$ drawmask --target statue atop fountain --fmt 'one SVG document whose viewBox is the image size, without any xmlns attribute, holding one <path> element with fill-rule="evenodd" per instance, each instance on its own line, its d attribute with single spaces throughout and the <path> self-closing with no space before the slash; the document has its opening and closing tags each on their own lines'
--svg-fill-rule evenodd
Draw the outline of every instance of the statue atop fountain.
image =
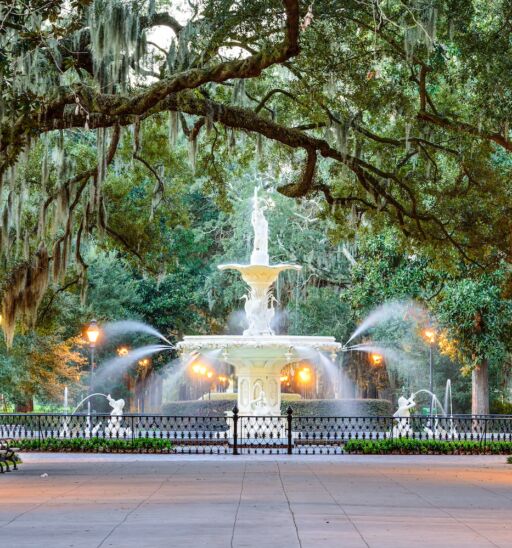
<svg viewBox="0 0 512 548">
<path fill-rule="evenodd" d="M 246 301 L 244 306 L 248 327 L 244 332 L 244 336 L 257 336 L 274 335 L 271 325 L 275 312 L 274 305 L 275 299 L 272 294 L 270 288 L 277 278 L 280 272 L 287 270 L 301 270 L 301 266 L 293 264 L 279 264 L 273 265 L 269 264 L 268 243 L 268 223 L 264 214 L 265 207 L 261 202 L 255 188 L 251 218 L 254 235 L 250 264 L 246 265 L 236 264 L 227 264 L 218 266 L 221 271 L 231 269 L 238 270 L 249 287 L 249 291 L 244 297 Z"/>
<path fill-rule="evenodd" d="M 264 215 L 264 207 L 261 206 L 258 197 L 257 188 L 254 189 L 253 208 L 251 218 L 254 233 L 253 250 L 251 256 L 251 264 L 269 265 L 268 244 L 268 223 Z"/>
</svg>

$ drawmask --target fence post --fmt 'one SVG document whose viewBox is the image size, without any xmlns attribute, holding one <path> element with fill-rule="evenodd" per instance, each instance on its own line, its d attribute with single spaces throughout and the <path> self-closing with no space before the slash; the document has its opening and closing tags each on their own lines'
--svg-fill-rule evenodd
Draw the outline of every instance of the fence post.
<svg viewBox="0 0 512 548">
<path fill-rule="evenodd" d="M 293 411 L 290 405 L 287 410 L 287 442 L 288 440 L 287 448 L 287 452 L 290 456 L 292 453 L 292 423 Z"/>
<path fill-rule="evenodd" d="M 232 411 L 233 413 L 232 417 L 233 419 L 233 455 L 238 455 L 238 428 L 239 410 L 236 404 L 235 405 Z"/>
</svg>

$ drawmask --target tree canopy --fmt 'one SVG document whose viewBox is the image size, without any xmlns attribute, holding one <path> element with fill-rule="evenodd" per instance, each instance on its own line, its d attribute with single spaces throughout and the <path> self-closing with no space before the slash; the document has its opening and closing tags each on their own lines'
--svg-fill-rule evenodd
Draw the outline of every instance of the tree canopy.
<svg viewBox="0 0 512 548">
<path fill-rule="evenodd" d="M 213 192 L 222 198 L 232 155 L 247 164 L 257 151 L 257 168 L 268 171 L 273 185 L 287 197 L 322 195 L 326 214 L 336 219 L 340 233 L 349 233 L 361 226 L 377 229 L 389 221 L 398 226 L 407 241 L 449 261 L 465 260 L 487 268 L 510 257 L 509 194 L 510 166 L 509 117 L 510 4 L 506 1 L 410 0 L 318 1 L 311 5 L 293 0 L 232 3 L 222 0 L 178 4 L 168 1 L 130 2 L 126 0 L 14 1 L 1 6 L 0 63 L 1 84 L 0 127 L 0 173 L 2 180 L 3 326 L 9 341 L 17 319 L 32 320 L 50 280 L 62 278 L 71 264 L 84 283 L 86 266 L 80 246 L 91 235 L 107 238 L 142 259 L 154 248 L 147 216 L 128 219 L 116 208 L 121 196 L 135 191 L 120 184 L 109 190 L 108 178 L 123 178 L 128 169 L 142 170 L 153 180 L 149 209 L 171 206 L 177 183 L 187 185 L 200 173 L 208 179 Z M 146 126 L 167 117 L 168 130 L 146 143 Z M 181 132 L 189 150 L 190 168 L 179 163 L 174 152 Z M 89 143 L 95 143 L 96 155 L 89 152 Z M 150 239 L 140 237 L 142 224 Z"/>
</svg>

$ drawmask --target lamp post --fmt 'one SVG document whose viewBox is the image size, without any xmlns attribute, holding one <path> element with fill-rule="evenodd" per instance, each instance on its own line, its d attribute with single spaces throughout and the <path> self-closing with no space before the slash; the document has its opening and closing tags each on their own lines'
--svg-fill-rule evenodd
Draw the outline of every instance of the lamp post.
<svg viewBox="0 0 512 548">
<path fill-rule="evenodd" d="M 95 348 L 97 340 L 99 336 L 99 328 L 96 320 L 92 319 L 88 327 L 86 332 L 90 345 L 90 367 L 89 390 L 89 395 L 92 394 L 93 383 L 93 379 L 95 364 L 94 362 L 95 358 Z"/>
<path fill-rule="evenodd" d="M 433 408 L 434 401 L 433 390 L 433 345 L 435 341 L 436 334 L 435 330 L 431 328 L 426 328 L 423 333 L 425 339 L 429 345 L 429 390 L 431 394 L 430 409 L 430 419 L 432 422 Z"/>
<path fill-rule="evenodd" d="M 94 318 L 90 323 L 86 331 L 86 334 L 89 341 L 90 353 L 90 367 L 89 390 L 89 396 L 92 395 L 93 385 L 93 379 L 95 363 L 94 364 L 95 354 L 95 347 L 97 340 L 99 336 L 99 328 L 96 320 Z M 89 398 L 87 403 L 88 415 L 88 427 L 90 433 L 91 431 L 91 403 Z"/>
</svg>

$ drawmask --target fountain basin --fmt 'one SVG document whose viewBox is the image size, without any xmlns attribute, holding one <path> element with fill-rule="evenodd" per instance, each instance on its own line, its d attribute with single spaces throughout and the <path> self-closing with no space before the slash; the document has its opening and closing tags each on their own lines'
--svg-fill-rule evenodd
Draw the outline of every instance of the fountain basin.
<svg viewBox="0 0 512 548">
<path fill-rule="evenodd" d="M 342 345 L 336 342 L 334 337 L 316 336 L 300 336 L 278 335 L 260 336 L 223 335 L 219 336 L 187 336 L 176 346 L 181 354 L 201 353 L 217 349 L 222 349 L 222 360 L 232 365 L 235 369 L 238 380 L 238 407 L 241 415 L 256 415 L 261 414 L 277 416 L 281 415 L 281 372 L 285 364 L 310 359 L 312 353 L 320 352 L 337 353 L 342 349 Z M 256 407 L 255 403 L 260 399 L 264 393 L 265 407 L 264 411 Z"/>
</svg>

